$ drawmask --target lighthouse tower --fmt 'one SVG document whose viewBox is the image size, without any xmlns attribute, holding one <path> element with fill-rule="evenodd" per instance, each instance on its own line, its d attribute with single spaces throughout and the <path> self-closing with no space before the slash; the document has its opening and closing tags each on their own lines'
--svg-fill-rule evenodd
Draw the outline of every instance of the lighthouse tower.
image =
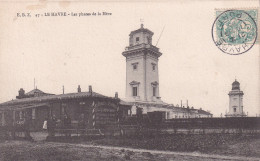
<svg viewBox="0 0 260 161">
<path fill-rule="evenodd" d="M 140 101 L 141 102 L 157 102 L 157 103 L 161 102 L 159 92 L 159 85 L 158 62 L 159 58 L 162 54 L 157 47 L 152 45 L 152 37 L 154 33 L 148 29 L 144 28 L 142 23 L 140 28 L 131 32 L 129 35 L 129 46 L 126 47 L 122 55 L 126 57 L 126 100 L 136 102 Z"/>
<path fill-rule="evenodd" d="M 232 89 L 229 93 L 228 96 L 229 94 L 229 112 L 225 115 L 228 117 L 241 117 L 246 116 L 243 110 L 243 95 L 244 95 L 243 91 L 240 91 L 240 84 L 236 79 L 232 84 Z"/>
</svg>

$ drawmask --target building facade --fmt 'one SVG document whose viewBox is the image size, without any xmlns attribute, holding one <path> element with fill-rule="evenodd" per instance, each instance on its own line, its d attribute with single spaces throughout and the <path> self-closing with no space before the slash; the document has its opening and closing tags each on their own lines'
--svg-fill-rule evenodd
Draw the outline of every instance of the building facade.
<svg viewBox="0 0 260 161">
<path fill-rule="evenodd" d="M 149 30 L 144 28 L 142 24 L 140 29 L 131 32 L 129 36 L 129 46 L 126 47 L 122 55 L 126 57 L 126 99 L 129 101 L 138 101 L 157 102 L 161 102 L 159 92 L 159 82 L 158 67 L 158 63 L 159 57 L 163 54 L 160 53 L 158 48 L 152 45 L 152 37 L 154 33 Z"/>
<path fill-rule="evenodd" d="M 121 104 L 132 105 L 131 111 L 131 115 L 135 115 L 139 112 L 146 114 L 150 112 L 160 111 L 165 113 L 165 119 L 180 118 L 185 118 L 208 117 L 212 117 L 212 114 L 201 109 L 196 109 L 188 107 L 179 107 L 168 104 L 162 101 L 160 96 L 159 89 L 159 58 L 162 54 L 157 47 L 152 44 L 152 38 L 154 33 L 148 29 L 144 28 L 142 23 L 140 28 L 131 32 L 129 35 L 129 44 L 121 54 L 126 58 L 126 90 L 125 99 L 119 103 Z"/>
<path fill-rule="evenodd" d="M 240 90 L 240 84 L 236 79 L 232 84 L 232 90 L 228 93 L 229 97 L 229 111 L 226 115 L 226 117 L 243 117 L 247 115 L 244 113 L 243 104 L 243 95 L 244 95 L 243 91 Z"/>
<path fill-rule="evenodd" d="M 56 95 L 52 94 L 47 94 L 37 89 L 35 89 L 27 93 L 20 89 L 17 99 L 6 102 L 0 104 L 0 126 L 13 126 L 17 127 L 24 124 L 26 117 L 30 123 L 30 131 L 37 131 L 42 130 L 44 121 L 49 119 L 54 116 L 57 121 L 57 128 L 64 128 L 64 116 L 69 117 L 71 121 L 71 128 L 96 129 L 94 128 L 103 129 L 109 127 L 110 125 L 113 126 L 117 125 L 122 118 L 126 115 L 128 115 L 128 111 L 127 106 L 120 106 L 119 101 L 120 103 L 117 92 L 114 98 L 108 97 L 92 91 L 92 87 L 89 85 L 89 91 L 85 92 L 81 92 L 80 86 L 77 93 L 69 93 Z"/>
</svg>

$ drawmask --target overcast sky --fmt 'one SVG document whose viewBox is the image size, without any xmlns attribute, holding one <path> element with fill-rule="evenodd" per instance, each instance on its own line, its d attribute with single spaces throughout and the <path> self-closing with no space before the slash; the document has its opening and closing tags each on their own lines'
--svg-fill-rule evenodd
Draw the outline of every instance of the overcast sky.
<svg viewBox="0 0 260 161">
<path fill-rule="evenodd" d="M 198 2 L 186 1 L 181 3 L 166 1 L 162 2 L 118 3 L 85 3 L 81 2 L 69 3 L 58 3 L 42 1 L 35 3 L 13 3 L 1 2 L 0 13 L 0 22 L 1 26 L 0 35 L 0 102 L 4 102 L 15 98 L 21 87 L 27 92 L 33 89 L 35 77 L 38 89 L 48 93 L 61 94 L 63 84 L 65 88 L 65 93 L 76 92 L 79 84 L 83 91 L 87 91 L 90 84 L 94 91 L 109 96 L 114 96 L 114 92 L 119 92 L 119 97 L 125 98 L 125 81 L 126 73 L 125 58 L 122 53 L 129 42 L 129 32 L 140 28 L 140 19 L 144 19 L 144 27 L 154 32 L 153 45 L 156 43 L 164 26 L 164 31 L 157 46 L 163 54 L 159 60 L 159 75 L 160 95 L 163 101 L 174 105 L 179 104 L 182 99 L 184 104 L 189 99 L 189 105 L 211 111 L 216 117 L 227 111 L 229 99 L 228 93 L 231 89 L 232 82 L 237 78 L 244 93 L 244 111 L 253 116 L 260 113 L 259 93 L 259 43 L 254 45 L 252 49 L 244 54 L 235 56 L 223 53 L 215 46 L 211 36 L 211 28 L 215 19 L 215 8 L 259 7 L 258 1 L 250 2 L 232 2 L 202 1 Z M 31 12 L 32 16 L 37 13 L 54 12 L 60 11 L 77 13 L 82 12 L 111 12 L 111 16 L 62 17 L 16 18 L 17 12 Z"/>
</svg>

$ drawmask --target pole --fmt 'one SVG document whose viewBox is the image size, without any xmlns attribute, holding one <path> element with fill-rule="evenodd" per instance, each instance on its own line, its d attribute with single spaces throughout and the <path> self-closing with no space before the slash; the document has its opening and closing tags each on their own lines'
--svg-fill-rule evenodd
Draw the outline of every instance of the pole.
<svg viewBox="0 0 260 161">
<path fill-rule="evenodd" d="M 165 26 L 164 26 L 162 31 L 159 37 L 155 46 L 157 46 L 158 43 L 161 37 L 164 30 Z"/>
</svg>

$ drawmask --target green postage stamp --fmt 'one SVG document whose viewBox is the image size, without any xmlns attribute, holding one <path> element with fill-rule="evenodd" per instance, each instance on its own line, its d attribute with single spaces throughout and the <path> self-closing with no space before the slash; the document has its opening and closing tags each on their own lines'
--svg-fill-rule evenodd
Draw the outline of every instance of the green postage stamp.
<svg viewBox="0 0 260 161">
<path fill-rule="evenodd" d="M 212 37 L 215 44 L 222 52 L 232 55 L 236 55 L 244 53 L 251 49 L 254 45 L 257 39 L 257 27 L 258 11 L 257 9 L 245 10 L 240 9 L 236 10 L 216 10 L 216 18 L 213 24 L 212 29 Z"/>
</svg>

